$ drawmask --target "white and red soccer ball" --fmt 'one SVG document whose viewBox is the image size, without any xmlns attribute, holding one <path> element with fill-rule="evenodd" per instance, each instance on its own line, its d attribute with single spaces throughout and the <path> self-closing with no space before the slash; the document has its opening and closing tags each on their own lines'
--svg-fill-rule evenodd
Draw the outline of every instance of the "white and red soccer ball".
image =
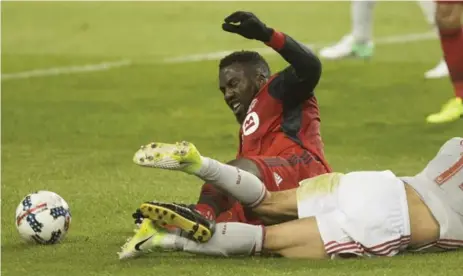
<svg viewBox="0 0 463 276">
<path fill-rule="evenodd" d="M 42 244 L 54 244 L 60 242 L 66 235 L 71 222 L 71 215 L 69 207 L 66 201 L 56 193 L 48 191 L 38 191 L 28 195 L 22 199 L 16 210 L 16 226 L 20 235 L 24 240 Z"/>
</svg>

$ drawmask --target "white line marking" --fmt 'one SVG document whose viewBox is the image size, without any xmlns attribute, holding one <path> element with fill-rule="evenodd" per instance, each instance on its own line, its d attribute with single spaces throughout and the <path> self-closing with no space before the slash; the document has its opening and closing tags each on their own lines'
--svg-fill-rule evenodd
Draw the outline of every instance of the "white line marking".
<svg viewBox="0 0 463 276">
<path fill-rule="evenodd" d="M 132 65 L 132 60 L 125 59 L 120 61 L 104 62 L 96 64 L 90 64 L 78 66 L 59 67 L 44 69 L 39 69 L 15 73 L 3 74 L 1 77 L 2 81 L 14 79 L 23 79 L 36 77 L 51 76 L 79 73 L 110 70 L 110 69 Z M 420 41 L 435 39 L 437 34 L 434 32 L 429 32 L 427 33 L 420 33 L 392 36 L 375 39 L 375 43 L 381 45 L 406 43 Z M 221 51 L 190 55 L 164 59 L 163 63 L 178 63 L 193 62 L 219 59 L 233 52 L 233 50 L 226 51 Z M 257 51 L 264 55 L 265 54 L 276 54 L 273 50 L 267 47 L 268 48 L 256 48 L 251 50 Z M 307 47 L 314 49 L 329 45 L 334 43 L 317 43 L 313 44 L 306 44 Z"/>
<path fill-rule="evenodd" d="M 375 39 L 375 44 L 379 45 L 407 43 L 412 42 L 428 40 L 434 39 L 437 37 L 436 32 L 429 32 L 425 33 L 420 33 L 392 36 Z M 164 63 L 181 63 L 203 61 L 212 60 L 216 60 L 222 58 L 227 55 L 233 52 L 233 50 L 229 50 L 225 51 L 221 51 L 205 53 L 168 58 L 163 60 Z M 331 43 L 316 43 L 306 44 L 306 46 L 312 49 L 320 48 L 329 45 L 336 43 L 335 41 Z M 273 50 L 267 47 L 268 48 L 255 48 L 250 50 L 257 51 L 262 54 L 276 54 Z"/>
<path fill-rule="evenodd" d="M 40 69 L 34 70 L 15 73 L 5 74 L 1 76 L 2 80 L 21 79 L 36 77 L 51 76 L 66 74 L 81 73 L 98 71 L 102 71 L 125 66 L 129 66 L 133 62 L 130 60 L 119 60 L 121 61 L 105 62 L 94 64 L 90 64 L 78 66 L 60 67 L 51 68 L 45 69 Z"/>
</svg>

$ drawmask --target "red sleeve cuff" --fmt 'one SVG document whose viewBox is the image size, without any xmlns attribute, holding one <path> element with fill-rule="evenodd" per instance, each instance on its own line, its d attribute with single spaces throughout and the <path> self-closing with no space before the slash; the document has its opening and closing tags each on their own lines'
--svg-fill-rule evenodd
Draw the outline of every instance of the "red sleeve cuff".
<svg viewBox="0 0 463 276">
<path fill-rule="evenodd" d="M 281 32 L 279 32 L 275 30 L 273 33 L 271 38 L 269 42 L 265 43 L 267 45 L 271 47 L 276 50 L 280 50 L 284 47 L 285 41 L 285 35 Z"/>
</svg>

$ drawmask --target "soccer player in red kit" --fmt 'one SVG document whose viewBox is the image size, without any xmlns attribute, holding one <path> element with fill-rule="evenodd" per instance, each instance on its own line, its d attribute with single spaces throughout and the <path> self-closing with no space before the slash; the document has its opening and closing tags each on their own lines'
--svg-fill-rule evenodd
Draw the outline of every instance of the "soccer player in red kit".
<svg viewBox="0 0 463 276">
<path fill-rule="evenodd" d="M 454 121 L 463 116 L 463 28 L 462 24 L 463 14 L 463 1 L 444 1 L 436 0 L 436 22 L 439 32 L 441 44 L 445 59 L 447 63 L 451 80 L 454 88 L 455 97 L 449 100 L 443 107 L 440 112 L 428 116 L 427 121 L 430 123 L 442 123 Z"/>
<path fill-rule="evenodd" d="M 256 52 L 242 51 L 233 53 L 222 59 L 219 65 L 219 87 L 227 104 L 233 112 L 241 126 L 239 134 L 240 140 L 237 158 L 229 163 L 239 168 L 251 172 L 260 178 L 271 191 L 285 190 L 297 187 L 300 180 L 332 171 L 325 160 L 320 132 L 320 116 L 314 90 L 319 81 L 321 73 L 321 64 L 318 58 L 308 49 L 285 34 L 267 27 L 253 14 L 246 12 L 236 12 L 225 19 L 223 26 L 225 31 L 239 34 L 246 38 L 262 41 L 279 53 L 291 65 L 273 76 L 266 61 Z M 195 209 L 209 219 L 220 221 L 249 221 L 240 204 L 205 182 Z"/>
<path fill-rule="evenodd" d="M 269 66 L 263 57 L 256 52 L 250 51 L 237 51 L 223 58 L 219 66 L 219 87 L 226 103 L 233 112 L 241 127 L 239 133 L 240 142 L 237 156 L 229 164 L 256 175 L 264 183 L 269 191 L 279 191 L 298 187 L 301 180 L 330 172 L 331 168 L 325 159 L 320 131 L 320 117 L 317 101 L 314 95 L 314 90 L 318 83 L 321 75 L 321 64 L 318 58 L 308 49 L 289 36 L 266 26 L 254 14 L 247 12 L 236 12 L 226 18 L 222 26 L 225 31 L 239 34 L 246 38 L 261 41 L 272 48 L 290 64 L 287 68 L 271 76 Z M 260 224 L 259 220 L 246 212 L 241 204 L 212 185 L 204 183 L 197 204 L 191 206 L 206 219 L 218 222 L 233 221 Z M 182 227 L 174 222 L 174 226 Z M 137 219 L 137 213 L 133 216 Z"/>
</svg>

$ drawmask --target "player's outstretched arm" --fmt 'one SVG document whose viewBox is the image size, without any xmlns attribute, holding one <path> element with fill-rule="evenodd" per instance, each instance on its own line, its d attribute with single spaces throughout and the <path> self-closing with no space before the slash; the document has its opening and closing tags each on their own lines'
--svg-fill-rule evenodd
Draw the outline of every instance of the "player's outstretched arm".
<svg viewBox="0 0 463 276">
<path fill-rule="evenodd" d="M 306 47 L 295 40 L 288 35 L 268 27 L 253 14 L 249 12 L 238 11 L 225 18 L 222 27 L 225 31 L 239 34 L 245 38 L 258 40 L 273 48 L 277 52 L 291 65 L 279 74 L 280 81 L 278 85 L 283 85 L 282 89 L 276 89 L 279 95 L 273 95 L 280 98 L 285 97 L 290 97 L 301 100 L 305 100 L 313 95 L 313 91 L 318 83 L 321 75 L 322 66 L 320 61 L 316 55 Z M 290 94 L 285 96 L 281 93 Z"/>
</svg>

